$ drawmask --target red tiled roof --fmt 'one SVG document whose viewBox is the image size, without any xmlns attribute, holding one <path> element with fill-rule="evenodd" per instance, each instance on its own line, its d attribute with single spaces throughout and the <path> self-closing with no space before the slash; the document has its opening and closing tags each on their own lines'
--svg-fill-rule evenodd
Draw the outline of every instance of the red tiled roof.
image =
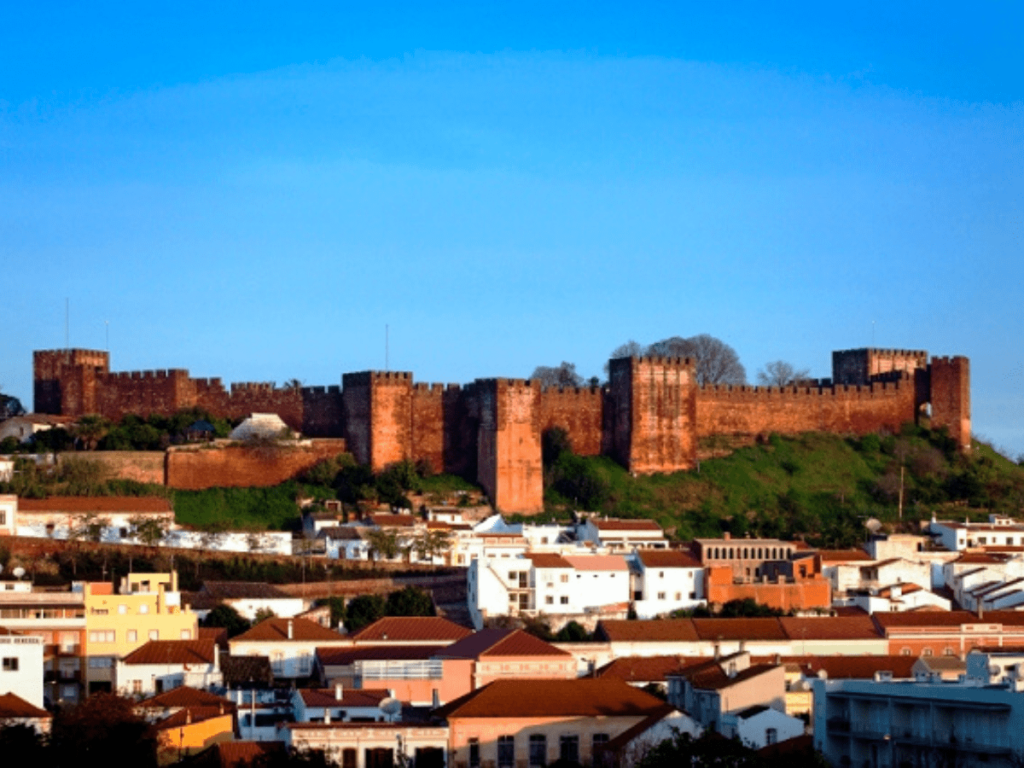
<svg viewBox="0 0 1024 768">
<path fill-rule="evenodd" d="M 227 716 L 233 716 L 232 710 L 225 706 L 193 706 L 183 708 L 156 723 L 154 727 L 158 730 L 165 730 L 182 727 L 212 719 Z M 225 724 L 229 729 L 233 727 L 233 721 Z"/>
<path fill-rule="evenodd" d="M 623 556 L 619 555 L 583 555 L 579 556 L 565 556 L 565 560 L 569 562 L 577 571 L 628 571 L 628 566 Z"/>
<path fill-rule="evenodd" d="M 675 672 L 683 668 L 708 661 L 702 657 L 662 656 L 640 657 L 619 657 L 595 671 L 595 677 L 602 678 L 614 678 L 630 683 L 663 682 L 667 673 Z"/>
<path fill-rule="evenodd" d="M 761 664 L 753 665 L 731 676 L 721 669 L 718 661 L 712 661 L 705 665 L 698 665 L 680 670 L 679 674 L 689 680 L 693 688 L 703 690 L 722 690 L 768 673 L 777 668 L 777 665 L 769 664 Z"/>
<path fill-rule="evenodd" d="M 823 562 L 867 561 L 873 560 L 868 553 L 858 549 L 850 550 L 818 550 L 818 554 Z"/>
<path fill-rule="evenodd" d="M 700 562 L 681 550 L 667 550 L 643 549 L 636 553 L 646 568 L 701 568 Z"/>
<path fill-rule="evenodd" d="M 774 618 L 701 618 L 692 620 L 699 639 L 708 641 L 725 640 L 769 641 L 789 639 L 778 620 Z"/>
<path fill-rule="evenodd" d="M 647 620 L 643 621 L 615 620 L 601 621 L 598 625 L 598 632 L 610 642 L 634 642 L 638 641 L 657 642 L 697 642 L 699 638 L 692 619 L 669 619 L 667 620 Z"/>
<path fill-rule="evenodd" d="M 368 516 L 373 524 L 380 527 L 412 527 L 423 520 L 411 514 L 394 514 L 379 513 Z"/>
<path fill-rule="evenodd" d="M 483 629 L 441 650 L 437 655 L 443 658 L 463 658 L 537 656 L 560 657 L 569 657 L 571 654 L 521 630 L 503 629 Z"/>
<path fill-rule="evenodd" d="M 660 533 L 662 529 L 655 521 L 644 519 L 628 520 L 594 519 L 591 521 L 599 530 L 616 531 L 636 530 L 641 531 L 656 531 Z"/>
<path fill-rule="evenodd" d="M 206 639 L 196 640 L 154 640 L 148 642 L 126 656 L 122 661 L 126 664 L 212 664 L 215 658 L 214 641 Z"/>
<path fill-rule="evenodd" d="M 549 568 L 572 569 L 573 565 L 559 554 L 551 553 L 526 553 L 524 557 L 532 561 L 535 568 Z"/>
<path fill-rule="evenodd" d="M 299 693 L 306 707 L 378 707 L 383 700 L 389 697 L 389 691 L 385 689 L 359 689 L 343 688 L 342 699 L 338 699 L 334 688 L 328 689 L 300 689 Z"/>
<path fill-rule="evenodd" d="M 899 612 L 891 613 L 879 612 L 873 613 L 873 618 L 883 631 L 893 629 L 897 630 L 901 627 L 958 627 L 963 624 L 1002 624 L 1007 627 L 1019 627 L 1024 625 L 1024 612 L 1008 610 L 985 611 L 982 617 L 967 611 Z"/>
<path fill-rule="evenodd" d="M 869 615 L 861 616 L 825 617 L 818 618 L 804 617 L 783 617 L 778 620 L 785 634 L 792 640 L 851 639 L 880 639 L 879 631 Z"/>
<path fill-rule="evenodd" d="M 168 499 L 160 497 L 121 497 L 117 496 L 103 497 L 96 497 L 51 497 L 44 499 L 19 498 L 18 504 L 19 512 L 82 512 L 105 513 L 174 512 Z"/>
<path fill-rule="evenodd" d="M 315 622 L 306 619 L 298 618 L 287 619 L 274 617 L 264 620 L 244 633 L 232 639 L 232 642 L 243 641 L 268 641 L 277 642 L 342 641 L 348 639 L 334 631 L 323 627 Z M 292 639 L 288 637 L 288 624 L 292 623 Z"/>
<path fill-rule="evenodd" d="M 205 691 L 185 686 L 180 686 L 138 702 L 135 706 L 139 708 L 167 708 L 205 706 L 217 707 L 222 706 L 233 709 L 237 705 L 229 700 Z"/>
<path fill-rule="evenodd" d="M 402 645 L 384 644 L 382 645 L 351 647 L 334 647 L 316 648 L 315 654 L 323 666 L 346 666 L 361 660 L 395 660 L 428 659 L 445 649 L 447 645 Z"/>
<path fill-rule="evenodd" d="M 45 710 L 36 707 L 15 694 L 10 692 L 0 695 L 0 719 L 15 718 L 52 718 L 51 714 Z"/>
<path fill-rule="evenodd" d="M 646 716 L 663 708 L 666 702 L 639 689 L 612 678 L 585 678 L 570 680 L 502 680 L 493 682 L 462 697 L 435 711 L 437 715 L 451 720 L 461 718 L 569 717 L 630 716 Z"/>
<path fill-rule="evenodd" d="M 357 642 L 375 641 L 406 642 L 424 641 L 439 642 L 454 642 L 472 634 L 472 630 L 441 617 L 384 617 L 374 622 L 350 637 Z"/>
</svg>

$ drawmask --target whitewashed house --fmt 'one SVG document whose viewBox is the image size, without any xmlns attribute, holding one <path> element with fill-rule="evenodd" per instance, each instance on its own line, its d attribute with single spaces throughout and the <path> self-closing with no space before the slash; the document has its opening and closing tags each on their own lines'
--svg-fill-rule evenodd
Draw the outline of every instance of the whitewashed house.
<svg viewBox="0 0 1024 768">
<path fill-rule="evenodd" d="M 42 637 L 23 633 L 0 626 L 0 694 L 13 693 L 34 707 L 44 707 L 44 641 Z"/>
<path fill-rule="evenodd" d="M 666 614 L 679 609 L 692 609 L 704 604 L 704 572 L 700 563 L 688 554 L 679 550 L 651 549 L 637 549 L 628 560 L 634 569 L 633 590 L 633 606 L 639 618 L 644 619 Z"/>
</svg>

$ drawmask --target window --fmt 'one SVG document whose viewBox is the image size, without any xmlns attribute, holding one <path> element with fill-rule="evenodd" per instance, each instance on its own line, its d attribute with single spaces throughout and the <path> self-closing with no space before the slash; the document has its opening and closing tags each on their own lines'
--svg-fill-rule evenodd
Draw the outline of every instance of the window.
<svg viewBox="0 0 1024 768">
<path fill-rule="evenodd" d="M 559 756 L 561 761 L 571 763 L 579 763 L 579 737 L 576 735 L 562 735 L 559 740 Z"/>
<path fill-rule="evenodd" d="M 901 647 L 900 655 L 905 656 L 910 656 L 911 654 L 911 649 L 908 647 L 903 647 L 902 649 Z"/>
<path fill-rule="evenodd" d="M 139 606 L 138 612 L 141 614 L 146 614 L 149 612 L 149 608 L 148 604 L 143 604 Z"/>
<path fill-rule="evenodd" d="M 951 647 L 947 646 L 944 650 L 944 655 L 947 656 L 954 656 L 956 655 L 955 650 Z"/>
<path fill-rule="evenodd" d="M 664 592 L 658 592 L 657 595 L 657 599 L 662 601 L 666 599 L 666 593 Z"/>
<path fill-rule="evenodd" d="M 929 657 L 933 656 L 933 650 L 929 647 L 924 647 L 922 650 L 922 656 Z"/>
<path fill-rule="evenodd" d="M 569 574 L 562 574 L 561 573 L 560 578 L 561 583 L 568 583 L 569 581 Z"/>
<path fill-rule="evenodd" d="M 138 640 L 138 635 L 137 630 L 127 630 L 127 642 L 132 643 L 136 643 Z"/>
<path fill-rule="evenodd" d="M 549 605 L 553 605 L 554 603 L 554 597 L 551 595 L 547 595 L 545 598 L 545 603 Z"/>
<path fill-rule="evenodd" d="M 560 604 L 564 605 L 568 605 L 569 603 L 569 597 L 564 595 L 560 597 Z"/>
<path fill-rule="evenodd" d="M 120 604 L 118 607 L 118 613 L 122 615 L 123 615 L 127 614 L 128 610 L 128 606 L 124 604 Z"/>
<path fill-rule="evenodd" d="M 2 670 L 5 672 L 17 672 L 19 669 L 19 658 L 15 657 L 4 657 L 2 660 Z"/>
<path fill-rule="evenodd" d="M 546 766 L 547 762 L 547 747 L 546 736 L 542 734 L 532 734 L 529 738 L 529 766 L 534 767 Z"/>
<path fill-rule="evenodd" d="M 89 668 L 94 669 L 104 669 L 112 667 L 112 662 L 110 657 L 90 656 L 89 659 Z"/>
<path fill-rule="evenodd" d="M 680 592 L 676 592 L 674 599 L 679 602 L 682 598 L 682 593 Z"/>
<path fill-rule="evenodd" d="M 592 739 L 592 762 L 597 763 L 601 749 L 606 745 L 609 740 L 609 734 L 605 733 L 594 733 Z"/>
<path fill-rule="evenodd" d="M 142 693 L 142 680 L 132 680 L 132 694 L 138 695 Z"/>
<path fill-rule="evenodd" d="M 479 740 L 476 738 L 471 738 L 468 742 L 469 755 L 468 762 L 469 768 L 479 768 L 480 764 L 480 751 Z"/>
<path fill-rule="evenodd" d="M 664 571 L 659 571 L 658 577 L 660 578 L 664 578 Z"/>
<path fill-rule="evenodd" d="M 148 636 L 150 641 L 159 640 L 159 630 L 150 630 Z"/>
<path fill-rule="evenodd" d="M 89 636 L 89 643 L 115 643 L 115 630 L 101 630 L 99 631 L 90 631 Z"/>
<path fill-rule="evenodd" d="M 0 525 L 6 525 L 6 511 L 4 510 L 0 510 Z"/>
<path fill-rule="evenodd" d="M 191 630 L 185 629 L 181 631 L 181 640 L 188 640 L 192 639 L 191 636 Z"/>
<path fill-rule="evenodd" d="M 777 729 L 773 728 L 767 728 L 765 732 L 765 744 L 768 745 L 777 744 Z"/>
<path fill-rule="evenodd" d="M 514 736 L 508 735 L 503 735 L 498 737 L 497 742 L 497 764 L 499 768 L 514 768 L 515 762 L 515 747 Z"/>
</svg>

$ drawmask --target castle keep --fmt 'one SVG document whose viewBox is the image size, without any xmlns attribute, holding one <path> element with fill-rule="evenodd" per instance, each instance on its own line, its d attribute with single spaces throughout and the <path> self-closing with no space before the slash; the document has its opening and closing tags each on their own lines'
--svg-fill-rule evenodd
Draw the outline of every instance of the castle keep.
<svg viewBox="0 0 1024 768">
<path fill-rule="evenodd" d="M 275 412 L 292 428 L 312 437 L 341 437 L 356 460 L 378 470 L 399 460 L 425 461 L 435 470 L 462 475 L 480 482 L 499 511 L 530 513 L 542 510 L 541 435 L 551 427 L 565 428 L 577 453 L 584 455 L 608 454 L 636 474 L 677 471 L 694 467 L 699 439 L 717 435 L 757 436 L 773 432 L 792 434 L 811 430 L 855 435 L 896 429 L 930 410 L 932 427 L 945 427 L 963 451 L 970 447 L 969 359 L 962 357 L 929 357 L 925 351 L 861 349 L 833 352 L 833 378 L 789 387 L 697 386 L 693 360 L 680 358 L 623 358 L 610 361 L 610 380 L 607 388 L 543 389 L 537 381 L 513 379 L 478 379 L 467 386 L 414 383 L 412 373 L 374 371 L 344 374 L 341 387 L 278 388 L 264 383 L 222 384 L 220 379 L 194 379 L 184 370 L 111 373 L 108 352 L 74 349 L 34 352 L 34 405 L 36 412 L 72 416 L 99 414 L 114 421 L 129 413 L 170 415 L 196 406 L 221 417 L 238 419 L 255 412 Z"/>
</svg>

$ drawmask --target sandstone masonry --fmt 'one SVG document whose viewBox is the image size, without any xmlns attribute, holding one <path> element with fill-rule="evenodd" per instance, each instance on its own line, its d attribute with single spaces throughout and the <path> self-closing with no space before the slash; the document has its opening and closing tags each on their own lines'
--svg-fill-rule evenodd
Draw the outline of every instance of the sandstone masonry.
<svg viewBox="0 0 1024 768">
<path fill-rule="evenodd" d="M 467 386 L 414 383 L 412 373 L 371 371 L 344 374 L 341 387 L 278 388 L 266 383 L 233 384 L 227 390 L 219 379 L 193 379 L 186 370 L 116 373 L 109 371 L 109 354 L 101 351 L 72 349 L 34 352 L 34 395 L 36 412 L 74 416 L 96 413 L 116 421 L 127 413 L 168 415 L 197 406 L 221 417 L 242 418 L 253 412 L 276 412 L 292 428 L 312 437 L 341 437 L 356 459 L 376 470 L 406 459 L 479 481 L 501 511 L 530 513 L 542 510 L 541 436 L 545 430 L 559 426 L 568 432 L 575 450 L 582 455 L 609 454 L 637 475 L 692 468 L 699 439 L 715 435 L 756 435 L 812 431 L 857 434 L 896 429 L 930 412 L 933 427 L 946 427 L 963 451 L 970 447 L 970 401 L 969 360 L 964 357 L 932 357 L 920 350 L 857 349 L 833 352 L 833 378 L 784 388 L 697 386 L 693 360 L 681 358 L 625 358 L 612 360 L 607 388 L 543 389 L 536 380 L 478 379 Z"/>
</svg>

